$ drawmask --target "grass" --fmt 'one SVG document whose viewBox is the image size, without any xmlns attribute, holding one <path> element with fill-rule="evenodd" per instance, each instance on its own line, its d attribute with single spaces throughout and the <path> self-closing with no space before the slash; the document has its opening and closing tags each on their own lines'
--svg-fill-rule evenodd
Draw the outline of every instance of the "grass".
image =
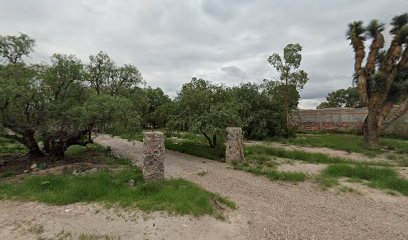
<svg viewBox="0 0 408 240">
<path fill-rule="evenodd" d="M 319 182 L 324 186 L 329 187 L 336 183 L 338 178 L 343 177 L 360 180 L 367 182 L 367 185 L 372 187 L 391 190 L 399 192 L 404 195 L 408 197 L 408 180 L 402 178 L 392 169 L 383 167 L 363 165 L 363 164 L 352 165 L 344 164 L 334 164 L 329 166 L 323 171 Z"/>
<path fill-rule="evenodd" d="M 25 154 L 28 153 L 27 149 L 21 144 L 18 142 L 14 140 L 0 137 L 0 156 L 3 155 L 19 153 Z"/>
<path fill-rule="evenodd" d="M 127 165 L 131 162 L 127 159 L 122 157 L 116 158 L 111 154 L 106 152 L 106 149 L 102 146 L 98 144 L 88 144 L 87 146 L 75 145 L 70 146 L 65 152 L 65 158 L 69 160 L 70 159 L 85 158 L 90 158 L 102 163 L 109 165 Z"/>
<path fill-rule="evenodd" d="M 199 141 L 183 140 L 185 141 L 175 141 L 170 139 L 166 139 L 165 141 L 165 145 L 166 149 L 172 150 L 188 154 L 195 156 L 213 160 L 222 161 L 224 160 L 225 156 L 225 147 L 223 143 L 219 143 L 214 147 L 216 148 L 209 148 L 211 147 L 207 143 Z"/>
<path fill-rule="evenodd" d="M 348 134 L 335 134 L 329 133 L 327 134 L 299 134 L 297 138 L 292 138 L 288 139 L 282 138 L 276 139 L 278 142 L 292 144 L 301 146 L 320 147 L 324 147 L 351 152 L 361 153 L 365 154 L 369 156 L 374 156 L 379 153 L 381 153 L 381 150 L 369 150 L 364 147 L 363 138 L 364 137 L 356 135 Z M 388 149 L 396 151 L 400 153 L 408 153 L 408 140 L 396 139 L 382 137 L 379 144 Z"/>
<path fill-rule="evenodd" d="M 174 132 L 170 133 L 166 133 L 165 145 L 166 149 L 172 150 L 184 153 L 195 156 L 218 161 L 224 161 L 225 157 L 225 147 L 221 139 L 215 147 L 216 148 L 211 148 L 208 143 L 204 136 L 186 132 Z M 131 133 L 126 132 L 114 134 L 117 136 L 121 137 L 121 138 L 130 140 L 143 141 L 143 133 Z M 177 139 L 170 138 L 175 136 Z"/>
<path fill-rule="evenodd" d="M 120 240 L 120 237 L 116 237 L 105 235 L 88 234 L 82 234 L 79 236 L 79 240 Z"/>
<path fill-rule="evenodd" d="M 109 205 L 116 204 L 125 207 L 136 206 L 142 210 L 147 211 L 165 211 L 177 214 L 191 214 L 195 216 L 199 216 L 207 214 L 219 217 L 223 215 L 215 208 L 213 202 L 219 202 L 231 208 L 236 208 L 234 203 L 216 194 L 207 191 L 195 184 L 182 179 L 175 179 L 157 182 L 144 182 L 141 171 L 133 167 L 128 169 L 119 171 L 110 171 L 106 170 L 81 176 L 69 175 L 58 175 L 36 176 L 26 178 L 18 183 L 0 185 L 0 199 L 13 199 L 33 201 L 38 201 L 58 205 L 72 204 L 78 202 L 96 202 L 105 203 Z M 136 183 L 134 188 L 128 186 L 127 182 L 132 179 Z"/>
<path fill-rule="evenodd" d="M 321 153 L 313 153 L 297 150 L 287 150 L 285 149 L 272 147 L 270 146 L 255 145 L 253 146 L 246 146 L 244 149 L 245 156 L 249 155 L 249 156 L 253 155 L 264 156 L 260 158 L 262 159 L 266 156 L 273 156 L 290 159 L 299 160 L 311 163 L 323 163 L 327 164 L 334 163 L 342 163 L 357 164 L 356 161 L 352 161 L 344 158 L 336 157 L 329 156 Z M 370 162 L 370 164 L 375 165 L 390 165 L 383 162 Z"/>
<path fill-rule="evenodd" d="M 256 175 L 264 176 L 273 181 L 283 181 L 296 182 L 300 182 L 305 181 L 307 177 L 305 173 L 299 172 L 280 172 L 274 169 L 269 168 L 265 168 L 260 165 L 256 166 L 256 167 L 248 165 L 249 164 L 238 164 L 233 166 L 235 170 L 240 170 L 248 172 L 253 174 Z"/>
</svg>

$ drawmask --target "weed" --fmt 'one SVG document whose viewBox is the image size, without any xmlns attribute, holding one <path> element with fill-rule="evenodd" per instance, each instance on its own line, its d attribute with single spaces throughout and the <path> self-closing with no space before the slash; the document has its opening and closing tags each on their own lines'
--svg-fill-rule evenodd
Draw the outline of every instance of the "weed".
<svg viewBox="0 0 408 240">
<path fill-rule="evenodd" d="M 260 165 L 254 166 L 256 167 L 241 165 L 243 164 L 237 164 L 233 166 L 235 170 L 242 170 L 256 175 L 260 175 L 265 176 L 269 179 L 273 181 L 277 180 L 280 181 L 285 181 L 296 182 L 305 181 L 307 177 L 304 173 L 298 172 L 280 172 L 273 169 L 270 169 L 264 168 Z"/>
<path fill-rule="evenodd" d="M 198 172 L 197 175 L 200 176 L 204 176 L 208 174 L 208 172 L 203 170 L 203 171 Z"/>
<path fill-rule="evenodd" d="M 393 190 L 401 193 L 404 195 L 408 196 L 408 180 L 399 177 L 397 173 L 392 169 L 383 167 L 371 166 L 361 164 L 357 165 L 338 164 L 334 164 L 327 167 L 322 173 L 322 177 L 329 177 L 336 178 L 345 177 L 363 180 L 367 181 L 367 185 L 372 187 Z"/>
<path fill-rule="evenodd" d="M 207 191 L 195 184 L 182 179 L 174 179 L 158 182 L 144 182 L 142 175 L 139 169 L 133 167 L 120 171 L 110 171 L 106 170 L 81 176 L 69 175 L 58 175 L 36 176 L 25 179 L 18 183 L 0 185 L 0 199 L 13 199 L 39 201 L 52 204 L 61 205 L 69 204 L 79 202 L 100 202 L 108 204 L 118 204 L 124 207 L 129 207 L 136 206 L 145 211 L 165 211 L 177 214 L 191 214 L 195 216 L 199 216 L 205 214 L 213 215 L 222 214 L 213 206 L 212 201 L 218 201 L 232 208 L 236 207 L 234 203 L 216 194 Z M 128 187 L 127 183 L 131 178 L 136 183 L 134 188 Z"/>
</svg>

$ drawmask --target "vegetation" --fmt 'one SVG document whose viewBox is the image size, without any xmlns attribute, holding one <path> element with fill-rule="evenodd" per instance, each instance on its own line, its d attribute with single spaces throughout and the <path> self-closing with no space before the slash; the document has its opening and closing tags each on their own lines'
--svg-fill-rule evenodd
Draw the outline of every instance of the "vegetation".
<svg viewBox="0 0 408 240">
<path fill-rule="evenodd" d="M 217 144 L 217 136 L 224 135 L 225 128 L 229 126 L 239 126 L 241 125 L 238 113 L 238 109 L 228 94 L 227 95 L 224 87 L 216 85 L 202 79 L 193 78 L 191 82 L 184 84 L 176 99 L 178 109 L 170 124 L 174 129 L 185 130 L 200 133 L 206 138 L 211 148 L 215 148 Z"/>
<path fill-rule="evenodd" d="M 305 181 L 307 177 L 304 173 L 300 172 L 280 172 L 274 169 L 261 166 L 261 165 L 254 166 L 250 166 L 245 164 L 237 164 L 239 165 L 234 165 L 234 169 L 246 171 L 253 174 L 258 175 L 264 176 L 273 181 L 281 181 L 298 182 Z"/>
<path fill-rule="evenodd" d="M 245 147 L 245 154 L 253 154 L 260 155 L 273 156 L 290 159 L 303 161 L 311 163 L 344 163 L 355 164 L 357 161 L 352 161 L 344 158 L 338 157 L 332 157 L 325 154 L 319 153 L 313 153 L 297 150 L 288 150 L 280 148 L 276 148 L 271 146 L 258 145 L 256 146 L 249 146 Z M 379 165 L 388 165 L 387 163 L 379 162 L 373 162 L 370 164 Z"/>
<path fill-rule="evenodd" d="M 195 216 L 199 216 L 207 214 L 222 218 L 222 213 L 213 205 L 214 201 L 232 208 L 236 208 L 234 203 L 213 193 L 208 192 L 197 185 L 182 179 L 175 179 L 158 182 L 144 182 L 140 169 L 127 165 L 127 168 L 109 170 L 107 169 L 93 173 L 89 173 L 84 175 L 75 175 L 66 173 L 62 175 L 51 175 L 27 177 L 18 182 L 3 184 L 0 185 L 0 199 L 14 199 L 45 202 L 45 203 L 61 205 L 79 202 L 98 202 L 110 205 L 117 204 L 123 207 L 130 207 L 135 206 L 146 211 L 166 211 L 177 214 L 191 214 Z M 129 179 L 134 181 L 134 188 L 128 185 Z"/>
<path fill-rule="evenodd" d="M 365 107 L 364 103 L 360 101 L 358 91 L 356 87 L 350 87 L 346 89 L 340 89 L 332 92 L 327 95 L 326 99 L 327 101 L 321 103 L 317 108 L 318 109 L 328 108 L 339 107 L 345 107 L 358 108 Z"/>
<path fill-rule="evenodd" d="M 378 148 L 379 140 L 380 135 L 385 126 L 401 116 L 408 111 L 408 87 L 407 83 L 408 65 L 408 13 L 393 17 L 391 24 L 391 28 L 390 33 L 392 37 L 391 43 L 387 51 L 383 50 L 384 46 L 384 36 L 382 33 L 385 28 L 384 24 L 374 19 L 367 26 L 363 26 L 363 21 L 357 21 L 349 24 L 346 35 L 354 50 L 355 58 L 354 70 L 359 95 L 363 104 L 367 106 L 368 112 L 363 128 L 365 144 L 369 149 Z M 371 42 L 366 60 L 366 65 L 362 65 L 366 55 L 364 46 L 365 40 L 371 40 Z M 395 103 L 400 105 L 395 111 L 391 111 Z"/>
<path fill-rule="evenodd" d="M 341 177 L 345 177 L 353 179 L 359 181 L 363 181 L 369 186 L 377 188 L 388 189 L 396 191 L 401 193 L 406 196 L 408 196 L 408 180 L 399 177 L 397 173 L 393 170 L 389 168 L 378 167 L 358 164 L 354 165 L 339 164 L 335 164 L 329 166 L 323 171 L 321 179 L 321 183 L 328 187 L 337 183 L 336 179 Z"/>
<path fill-rule="evenodd" d="M 297 138 L 284 139 L 282 138 L 277 138 L 273 139 L 283 143 L 287 143 L 301 146 L 320 147 L 325 147 L 333 149 L 342 150 L 350 152 L 363 153 L 367 155 L 372 156 L 377 154 L 381 152 L 380 148 L 372 150 L 365 148 L 364 142 L 361 136 L 349 134 L 333 134 L 299 134 Z M 400 153 L 408 153 L 408 145 L 406 140 L 387 138 L 382 138 L 379 142 L 382 147 L 387 149 L 396 151 Z"/>
<path fill-rule="evenodd" d="M 300 53 L 303 48 L 298 44 L 288 44 L 284 49 L 283 58 L 276 53 L 272 54 L 268 59 L 268 61 L 277 71 L 281 73 L 280 77 L 280 81 L 284 82 L 285 90 L 285 99 L 284 106 L 285 104 L 286 130 L 288 138 L 290 126 L 289 125 L 290 121 L 289 117 L 290 117 L 289 99 L 292 95 L 290 93 L 290 86 L 297 90 L 302 89 L 304 85 L 308 80 L 308 74 L 302 70 L 297 70 L 299 69 L 302 58 Z"/>
</svg>

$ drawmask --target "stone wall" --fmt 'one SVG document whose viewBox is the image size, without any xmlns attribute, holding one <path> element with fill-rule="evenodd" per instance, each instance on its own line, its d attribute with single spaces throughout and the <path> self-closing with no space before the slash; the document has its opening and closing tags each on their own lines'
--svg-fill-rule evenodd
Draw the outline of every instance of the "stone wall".
<svg viewBox="0 0 408 240">
<path fill-rule="evenodd" d="M 325 108 L 327 109 L 307 110 L 300 110 L 295 113 L 296 125 L 299 130 L 308 131 L 339 131 L 337 132 L 361 131 L 364 120 L 368 112 L 366 108 Z M 404 137 L 408 137 L 408 113 L 395 121 L 385 129 L 385 133 Z"/>
</svg>

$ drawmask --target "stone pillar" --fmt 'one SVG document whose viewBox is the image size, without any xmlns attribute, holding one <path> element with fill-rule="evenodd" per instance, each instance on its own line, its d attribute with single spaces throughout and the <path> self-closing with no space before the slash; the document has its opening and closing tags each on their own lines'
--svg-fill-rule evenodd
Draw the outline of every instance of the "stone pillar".
<svg viewBox="0 0 408 240">
<path fill-rule="evenodd" d="M 239 163 L 244 161 L 243 142 L 243 140 L 242 129 L 237 127 L 229 127 L 225 130 L 227 130 L 226 152 L 226 162 L 229 163 Z"/>
<path fill-rule="evenodd" d="M 143 141 L 144 148 L 143 153 L 144 153 L 143 174 L 145 181 L 155 181 L 164 179 L 164 169 L 165 151 L 164 138 L 164 134 L 160 132 L 144 132 L 144 136 Z"/>
</svg>

